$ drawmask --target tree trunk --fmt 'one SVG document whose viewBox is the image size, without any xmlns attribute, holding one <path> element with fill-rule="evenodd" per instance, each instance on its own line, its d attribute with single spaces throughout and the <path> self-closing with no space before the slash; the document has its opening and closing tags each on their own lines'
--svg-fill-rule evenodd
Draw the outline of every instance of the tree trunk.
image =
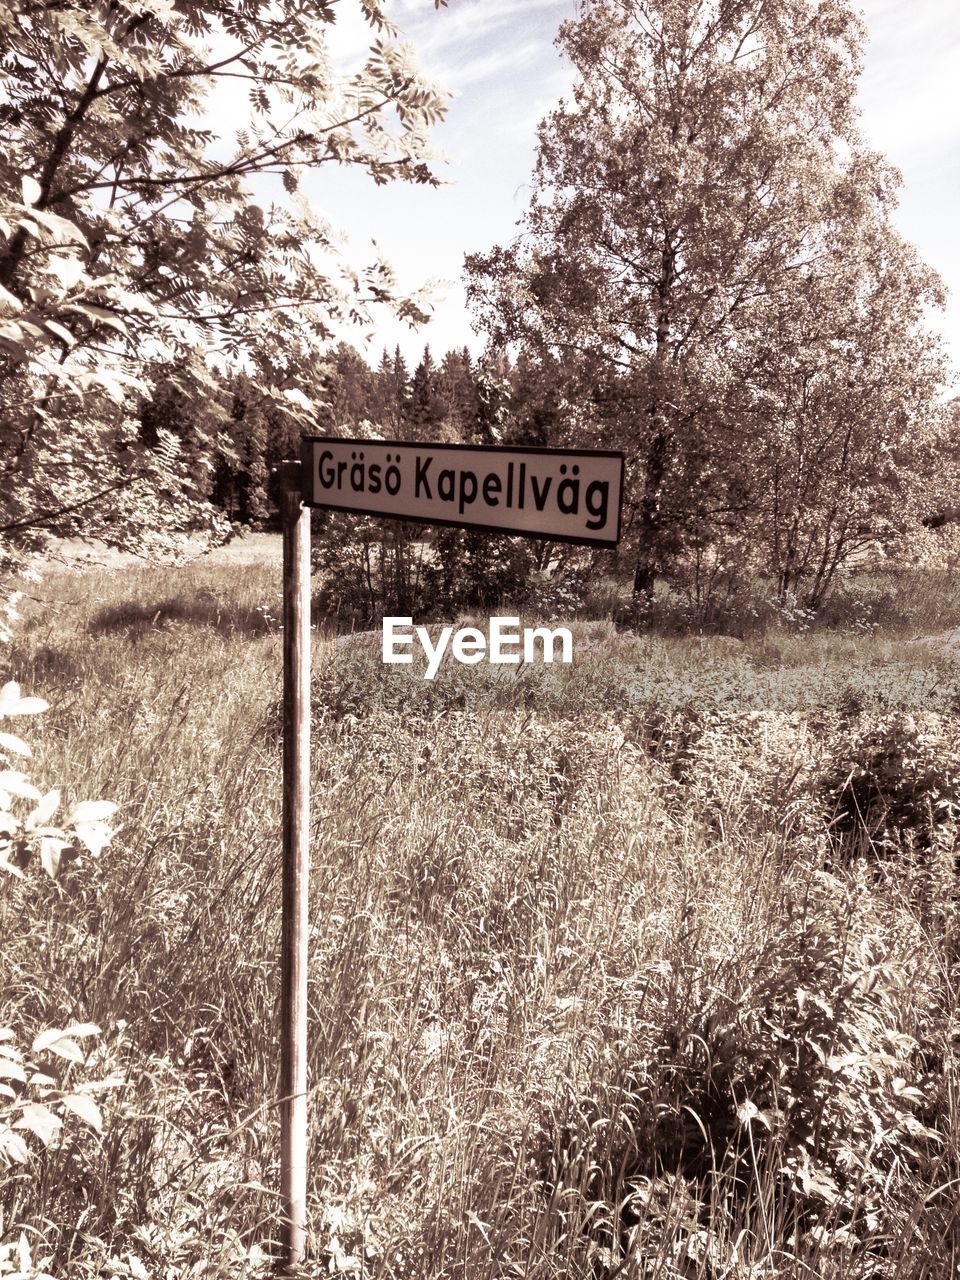
<svg viewBox="0 0 960 1280">
<path fill-rule="evenodd" d="M 655 366 L 656 376 L 653 395 L 647 409 L 651 430 L 647 452 L 643 495 L 640 503 L 638 529 L 639 547 L 634 579 L 634 598 L 643 597 L 650 606 L 653 602 L 656 580 L 662 568 L 662 491 L 671 441 L 661 418 L 670 329 L 670 312 L 673 288 L 676 278 L 676 252 L 672 230 L 665 227 L 660 267 L 660 276 L 655 288 L 656 302 Z M 675 123 L 674 138 L 679 126 Z"/>
<path fill-rule="evenodd" d="M 644 597 L 647 602 L 652 604 L 654 595 L 657 572 L 656 567 L 650 563 L 638 561 L 635 568 L 633 590 L 634 598 Z"/>
<path fill-rule="evenodd" d="M 669 450 L 669 441 L 666 431 L 658 430 L 651 440 L 647 455 L 644 490 L 640 505 L 638 525 L 639 547 L 635 567 L 633 597 L 644 597 L 649 605 L 653 603 L 656 581 L 662 569 L 662 538 L 663 534 L 661 512 L 662 489 Z"/>
</svg>

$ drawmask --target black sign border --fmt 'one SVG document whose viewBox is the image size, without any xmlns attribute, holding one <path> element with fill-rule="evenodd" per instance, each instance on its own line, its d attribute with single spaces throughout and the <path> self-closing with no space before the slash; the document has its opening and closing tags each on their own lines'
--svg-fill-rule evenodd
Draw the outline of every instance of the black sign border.
<svg viewBox="0 0 960 1280">
<path fill-rule="evenodd" d="M 302 498 L 304 505 L 320 510 L 332 510 L 376 519 L 405 520 L 414 523 L 491 533 L 506 537 L 520 537 L 543 542 L 554 542 L 608 549 L 615 549 L 621 541 L 624 495 L 625 453 L 621 450 L 551 448 L 542 446 L 505 445 L 483 445 L 328 436 L 301 436 Z M 552 535 L 534 531 L 506 529 L 502 527 L 473 523 L 465 524 L 457 520 L 379 512 L 332 503 L 320 503 L 313 500 L 312 472 L 309 465 L 310 445 L 327 443 L 346 445 L 371 445 L 417 449 L 430 449 L 461 452 L 532 454 L 559 457 L 579 457 L 588 456 L 620 459 L 620 489 L 615 540 L 587 539 L 569 535 Z"/>
</svg>

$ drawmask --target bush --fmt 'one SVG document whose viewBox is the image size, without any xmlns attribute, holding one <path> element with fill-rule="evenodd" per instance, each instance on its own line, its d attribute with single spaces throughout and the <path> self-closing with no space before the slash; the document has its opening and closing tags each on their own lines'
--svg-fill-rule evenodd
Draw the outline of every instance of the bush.
<svg viewBox="0 0 960 1280">
<path fill-rule="evenodd" d="M 955 849 L 957 842 L 957 819 L 960 814 L 960 749 L 944 718 L 936 712 L 896 710 L 883 715 L 857 719 L 852 727 L 840 731 L 831 744 L 831 757 L 823 778 L 822 791 L 835 843 L 848 852 L 870 851 L 882 857 L 905 847 Z"/>
<path fill-rule="evenodd" d="M 76 1122 L 102 1133 L 103 1121 L 96 1097 L 106 1085 L 89 1077 L 90 1040 L 98 1036 L 100 1029 L 96 1024 L 71 1020 L 65 1026 L 20 1028 L 2 1025 L 19 1010 L 11 1002 L 0 1006 L 0 1168 L 31 1165 L 38 1149 L 57 1149 L 65 1163 L 75 1158 Z M 22 881 L 37 863 L 51 880 L 59 878 L 70 864 L 99 855 L 114 833 L 107 823 L 117 807 L 109 801 L 82 802 L 72 807 L 61 824 L 53 825 L 61 806 L 60 791 L 41 792 L 25 775 L 19 763 L 33 755 L 30 746 L 15 734 L 0 731 L 0 870 Z M 0 689 L 0 721 L 41 713 L 48 705 L 39 698 L 21 696 L 19 685 L 10 681 Z M 1 934 L 9 945 L 4 960 L 10 966 L 14 942 L 29 935 L 31 922 L 23 904 L 0 903 Z M 19 1273 L 32 1276 L 36 1269 L 26 1240 L 16 1248 Z M 12 1256 L 13 1246 L 0 1243 L 0 1275 L 6 1270 L 3 1259 Z"/>
<path fill-rule="evenodd" d="M 432 607 L 446 613 L 462 609 L 491 608 L 507 600 L 522 599 L 535 569 L 533 544 L 520 538 L 449 528 L 439 528 L 433 538 L 435 565 L 430 574 L 433 584 Z"/>
</svg>

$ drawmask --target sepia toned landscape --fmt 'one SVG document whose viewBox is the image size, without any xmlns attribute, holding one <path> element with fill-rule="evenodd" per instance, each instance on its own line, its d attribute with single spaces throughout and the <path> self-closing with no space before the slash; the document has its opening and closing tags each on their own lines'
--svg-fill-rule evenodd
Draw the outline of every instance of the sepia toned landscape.
<svg viewBox="0 0 960 1280">
<path fill-rule="evenodd" d="M 310 1018 L 312 1252 L 317 1274 L 452 1275 L 949 1275 L 957 1245 L 955 813 L 960 793 L 960 670 L 943 646 L 908 643 L 918 627 L 960 605 L 947 577 L 859 580 L 861 607 L 903 608 L 870 630 L 767 628 L 742 640 L 621 632 L 609 621 L 575 623 L 572 667 L 464 668 L 449 663 L 431 685 L 414 668 L 383 667 L 376 646 L 315 639 Z M 39 1099 L 64 1126 L 4 1182 L 12 1221 L 60 1224 L 33 1238 L 50 1274 L 259 1275 L 276 1213 L 276 1030 L 280 832 L 278 547 L 262 538 L 256 559 L 225 553 L 187 568 L 51 574 L 14 650 L 23 684 L 48 696 L 30 776 L 83 778 L 82 795 L 112 795 L 121 827 L 108 849 L 70 864 L 55 882 L 38 874 L 7 882 L 2 903 L 8 1018 L 17 1027 L 37 1026 L 44 1013 L 100 1026 L 76 1055 L 24 1051 L 23 1064 L 96 1104 L 98 1123 L 64 1110 L 41 1081 L 19 1096 Z"/>
<path fill-rule="evenodd" d="M 876 82 L 903 71 L 916 29 L 877 0 L 862 15 L 844 0 L 394 0 L 144 0 L 140 3 L 0 2 L 0 1059 L 0 1280 L 174 1280 L 292 1275 L 420 1280 L 950 1280 L 960 1264 L 960 434 L 947 257 L 913 244 L 901 225 L 909 185 L 876 145 Z M 310 564 L 307 1192 L 302 1250 L 281 1168 L 286 1041 L 283 984 L 286 694 L 281 496 L 304 437 L 318 439 Z M 330 210 L 339 197 L 346 217 L 418 246 L 433 198 L 464 221 L 452 305 L 338 232 Z M 493 617 L 571 633 L 572 661 L 473 662 L 411 640 L 489 631 Z M 518 212 L 471 242 L 493 152 Z M 488 113 L 488 140 L 462 153 L 464 203 L 453 207 L 441 146 Z M 945 34 L 928 74 L 945 75 L 956 37 L 947 5 L 930 0 L 921 19 Z M 506 506 L 528 493 L 556 525 L 510 524 Z M 453 519 L 402 506 L 401 468 L 418 499 L 450 503 Z M 388 659 L 398 617 L 410 631 L 409 665 Z M 592 537 L 564 541 L 562 518 L 576 514 Z M 392 465 L 397 510 L 375 503 Z M 439 212 L 432 230 L 441 259 L 451 231 Z M 612 468 L 587 487 L 591 449 Z M 493 128 L 508 91 L 516 129 Z M 541 475 L 519 470 L 523 449 L 543 458 Z"/>
</svg>

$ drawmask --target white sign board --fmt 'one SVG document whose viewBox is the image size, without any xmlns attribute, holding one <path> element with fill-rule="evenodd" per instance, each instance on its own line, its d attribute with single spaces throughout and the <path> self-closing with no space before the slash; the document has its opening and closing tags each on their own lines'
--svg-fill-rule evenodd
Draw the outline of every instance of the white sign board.
<svg viewBox="0 0 960 1280">
<path fill-rule="evenodd" d="M 494 447 L 310 437 L 303 440 L 303 501 L 308 505 L 349 512 L 547 539 L 612 547 L 619 542 L 623 483 L 623 456 L 621 452 L 593 450 L 581 451 L 504 446 Z"/>
</svg>

